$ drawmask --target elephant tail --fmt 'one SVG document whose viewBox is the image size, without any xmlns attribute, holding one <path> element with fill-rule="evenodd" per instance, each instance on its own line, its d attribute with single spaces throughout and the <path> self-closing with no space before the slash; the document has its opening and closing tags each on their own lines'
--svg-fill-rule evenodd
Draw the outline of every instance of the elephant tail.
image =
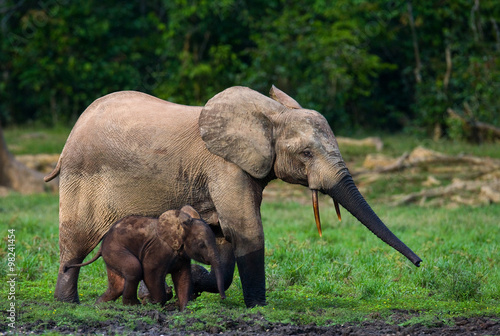
<svg viewBox="0 0 500 336">
<path fill-rule="evenodd" d="M 62 157 L 62 153 L 61 156 L 60 156 L 56 166 L 50 174 L 44 177 L 44 181 L 47 182 L 51 181 L 53 179 L 57 176 L 58 176 L 60 172 Z"/>
<path fill-rule="evenodd" d="M 95 256 L 90 260 L 87 262 L 79 264 L 66 265 L 64 268 L 64 273 L 68 271 L 70 268 L 81 267 L 88 265 L 92 263 L 97 260 L 100 256 L 102 256 L 101 248 L 99 248 L 99 250 Z"/>
</svg>

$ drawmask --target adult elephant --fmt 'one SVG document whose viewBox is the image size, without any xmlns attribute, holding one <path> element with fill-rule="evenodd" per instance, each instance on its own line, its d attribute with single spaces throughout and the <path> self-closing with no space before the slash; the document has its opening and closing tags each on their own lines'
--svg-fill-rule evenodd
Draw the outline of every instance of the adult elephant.
<svg viewBox="0 0 500 336">
<path fill-rule="evenodd" d="M 210 225 L 225 238 L 219 245 L 226 273 L 226 287 L 232 282 L 235 258 L 241 281 L 245 303 L 249 307 L 265 304 L 264 235 L 260 211 L 263 190 L 269 181 L 278 178 L 287 182 L 307 186 L 312 190 L 314 208 L 317 215 L 317 191 L 327 194 L 344 207 L 381 239 L 404 255 L 418 267 L 421 260 L 389 230 L 372 210 L 356 188 L 340 153 L 336 139 L 325 118 L 316 111 L 304 109 L 293 99 L 273 86 L 270 98 L 246 87 L 231 87 L 216 95 L 202 107 L 178 105 L 138 92 L 126 91 L 109 94 L 93 102 L 80 117 L 69 136 L 56 168 L 45 180 L 49 181 L 60 173 L 60 209 L 59 220 L 60 266 L 55 293 L 57 300 L 78 302 L 77 282 L 79 269 L 74 267 L 64 274 L 64 266 L 81 262 L 95 247 L 115 220 L 128 215 L 158 216 L 166 210 L 179 208 L 186 204 L 191 204 Z M 209 285 L 210 274 L 195 271 L 194 282 L 197 287 L 196 273 L 201 273 L 198 286 Z"/>
</svg>

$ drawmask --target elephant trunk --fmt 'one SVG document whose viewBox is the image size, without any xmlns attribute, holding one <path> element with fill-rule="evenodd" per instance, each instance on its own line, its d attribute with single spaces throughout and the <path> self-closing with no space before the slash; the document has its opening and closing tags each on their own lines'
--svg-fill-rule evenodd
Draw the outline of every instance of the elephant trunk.
<svg viewBox="0 0 500 336">
<path fill-rule="evenodd" d="M 232 282 L 236 263 L 232 246 L 228 241 L 223 238 L 217 238 L 217 254 L 220 255 L 218 259 L 219 263 L 217 267 L 212 266 L 210 273 L 202 266 L 198 264 L 191 264 L 191 270 L 193 281 L 193 289 L 196 296 L 200 295 L 203 291 L 214 293 L 220 292 L 218 280 L 215 273 L 216 269 L 222 271 L 222 276 L 224 283 L 224 289 L 227 290 L 230 286 Z"/>
<path fill-rule="evenodd" d="M 375 213 L 368 204 L 355 185 L 350 175 L 346 175 L 338 184 L 326 192 L 333 200 L 338 202 L 372 232 L 383 241 L 398 251 L 410 260 L 415 266 L 419 267 L 422 260 L 398 238 L 391 232 Z"/>
<path fill-rule="evenodd" d="M 220 294 L 221 299 L 225 299 L 226 298 L 225 293 L 224 278 L 222 266 L 218 258 L 214 258 L 211 262 L 211 267 L 215 274 L 218 291 Z"/>
</svg>

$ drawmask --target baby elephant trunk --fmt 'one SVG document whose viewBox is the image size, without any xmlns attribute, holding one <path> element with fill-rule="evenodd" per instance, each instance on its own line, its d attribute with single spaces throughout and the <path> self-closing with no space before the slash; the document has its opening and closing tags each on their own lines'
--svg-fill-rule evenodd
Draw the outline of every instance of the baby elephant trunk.
<svg viewBox="0 0 500 336">
<path fill-rule="evenodd" d="M 221 299 L 225 299 L 226 298 L 225 294 L 224 283 L 224 273 L 222 268 L 221 263 L 218 257 L 214 257 L 211 261 L 210 263 L 213 270 L 215 274 L 217 285 L 218 290 L 220 294 Z"/>
</svg>

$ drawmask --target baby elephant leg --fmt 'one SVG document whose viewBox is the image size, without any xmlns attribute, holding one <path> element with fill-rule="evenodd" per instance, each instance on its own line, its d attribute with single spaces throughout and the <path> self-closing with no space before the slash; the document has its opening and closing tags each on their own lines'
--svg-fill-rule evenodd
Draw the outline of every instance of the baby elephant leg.
<svg viewBox="0 0 500 336">
<path fill-rule="evenodd" d="M 138 296 L 143 305 L 149 302 L 153 302 L 151 300 L 151 295 L 148 288 L 142 280 L 139 285 Z M 173 292 L 172 287 L 171 287 L 165 282 L 164 284 L 166 296 L 166 301 L 168 301 L 173 298 Z"/>
<path fill-rule="evenodd" d="M 109 268 L 107 268 L 108 282 L 108 288 L 105 293 L 101 295 L 98 299 L 96 303 L 111 301 L 115 300 L 122 295 L 125 283 L 125 279 L 117 273 Z"/>
<path fill-rule="evenodd" d="M 122 299 L 124 304 L 132 305 L 141 304 L 137 297 L 137 291 L 139 283 L 143 277 L 143 270 L 140 261 L 136 258 L 126 258 L 125 262 L 127 263 L 127 266 L 123 273 L 125 280 Z"/>
<path fill-rule="evenodd" d="M 145 271 L 144 278 L 144 282 L 146 286 L 149 290 L 149 301 L 154 304 L 160 303 L 160 305 L 164 305 L 169 298 L 165 289 L 166 285 L 165 280 L 162 276 L 154 273 L 149 272 L 149 273 Z"/>
<path fill-rule="evenodd" d="M 191 272 L 191 267 L 189 262 L 183 264 L 180 268 L 171 274 L 174 285 L 175 291 L 179 301 L 179 310 L 183 311 L 192 296 L 193 290 Z"/>
</svg>

